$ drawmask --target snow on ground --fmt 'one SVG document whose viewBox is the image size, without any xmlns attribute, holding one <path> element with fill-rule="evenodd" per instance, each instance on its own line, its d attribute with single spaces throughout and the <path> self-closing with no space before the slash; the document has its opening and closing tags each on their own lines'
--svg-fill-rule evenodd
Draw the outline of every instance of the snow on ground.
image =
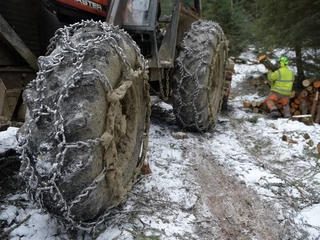
<svg viewBox="0 0 320 240">
<path fill-rule="evenodd" d="M 15 137 L 16 131 L 17 133 L 18 128 L 13 127 L 9 127 L 7 130 L 7 131 L 0 132 L 0 140 L 1 138 L 0 147 L 0 153 L 4 152 L 8 150 L 16 147 L 18 143 Z"/>
<path fill-rule="evenodd" d="M 320 239 L 320 206 L 319 202 L 320 170 L 319 154 L 316 147 L 320 140 L 320 125 L 307 126 L 300 122 L 286 119 L 271 120 L 260 114 L 255 114 L 242 107 L 242 101 L 255 101 L 262 98 L 255 93 L 245 95 L 238 95 L 229 101 L 229 110 L 220 116 L 220 121 L 213 133 L 204 134 L 205 141 L 201 140 L 201 135 L 182 132 L 172 124 L 172 107 L 162 102 L 156 104 L 165 113 L 163 117 L 167 119 L 163 122 L 158 119 L 151 124 L 147 160 L 150 164 L 152 174 L 142 178 L 130 193 L 127 199 L 122 205 L 115 209 L 105 223 L 98 226 L 94 236 L 78 231 L 73 234 L 73 238 L 80 239 L 97 239 L 101 240 L 160 239 L 166 240 L 181 239 L 203 239 L 198 233 L 197 228 L 200 222 L 210 214 L 206 209 L 205 203 L 199 200 L 200 187 L 191 173 L 190 169 L 193 165 L 192 161 L 183 154 L 191 146 L 199 146 L 210 151 L 215 158 L 223 168 L 255 191 L 266 201 L 274 205 L 280 215 L 276 216 L 280 222 L 289 222 L 295 225 L 294 239 Z M 10 232 L 9 239 L 45 239 L 49 240 L 62 239 L 72 239 L 63 226 L 44 212 L 34 206 L 29 201 L 26 194 L 19 192 L 1 200 L 0 219 L 0 227 Z M 250 76 L 257 76 L 266 70 L 261 64 L 252 65 L 236 64 L 231 93 L 237 91 L 237 84 L 243 82 Z M 10 128 L 4 132 L 0 132 L 0 153 L 11 147 L 16 147 L 15 134 L 17 128 Z M 249 52 L 241 56 L 251 59 L 255 57 Z M 195 213 L 195 207 L 202 210 L 202 216 Z M 257 239 L 249 235 L 248 239 Z M 16 228 L 11 232 L 10 227 Z"/>
</svg>

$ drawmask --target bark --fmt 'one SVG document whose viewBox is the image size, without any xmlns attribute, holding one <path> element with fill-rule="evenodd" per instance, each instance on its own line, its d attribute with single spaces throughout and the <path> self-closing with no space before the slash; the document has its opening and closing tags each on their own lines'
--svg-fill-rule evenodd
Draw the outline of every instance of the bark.
<svg viewBox="0 0 320 240">
<path fill-rule="evenodd" d="M 250 108 L 251 107 L 251 103 L 249 102 L 245 102 L 244 100 L 243 105 L 245 108 Z"/>
<path fill-rule="evenodd" d="M 259 62 L 263 64 L 266 68 L 273 71 L 273 72 L 277 70 L 278 68 L 273 64 L 271 62 L 266 56 L 267 55 L 262 55 L 264 56 L 260 56 L 258 60 L 259 60 Z"/>
<path fill-rule="evenodd" d="M 298 73 L 296 84 L 301 87 L 302 87 L 302 82 L 304 78 L 305 80 L 304 69 L 302 57 L 302 52 L 301 45 L 297 45 L 295 46 L 296 60 L 297 73 Z"/>
<path fill-rule="evenodd" d="M 314 120 L 316 109 L 316 108 L 318 101 L 319 92 L 317 90 L 316 95 L 313 101 L 311 112 L 312 117 Z"/>
<path fill-rule="evenodd" d="M 317 107 L 317 113 L 315 119 L 315 123 L 319 124 L 320 122 L 320 103 Z"/>
<path fill-rule="evenodd" d="M 295 104 L 300 105 L 301 104 L 301 100 L 299 98 L 295 98 L 293 101 Z"/>
<path fill-rule="evenodd" d="M 309 86 L 306 88 L 309 92 L 313 92 L 313 86 Z"/>
<path fill-rule="evenodd" d="M 304 98 L 308 96 L 309 92 L 307 90 L 303 90 L 300 95 L 303 99 Z"/>
<path fill-rule="evenodd" d="M 308 111 L 308 107 L 307 103 L 305 99 L 301 99 L 301 111 L 303 115 L 306 115 Z"/>
</svg>

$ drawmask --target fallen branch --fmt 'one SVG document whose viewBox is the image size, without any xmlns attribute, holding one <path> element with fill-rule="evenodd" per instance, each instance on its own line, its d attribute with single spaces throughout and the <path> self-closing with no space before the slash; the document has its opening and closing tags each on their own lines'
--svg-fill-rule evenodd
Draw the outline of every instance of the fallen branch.
<svg viewBox="0 0 320 240">
<path fill-rule="evenodd" d="M 14 226 L 9 228 L 9 229 L 5 231 L 1 234 L 0 235 L 0 239 L 4 239 L 8 237 L 10 233 L 19 227 L 23 224 L 30 219 L 31 215 L 28 215 L 26 218 Z"/>
</svg>

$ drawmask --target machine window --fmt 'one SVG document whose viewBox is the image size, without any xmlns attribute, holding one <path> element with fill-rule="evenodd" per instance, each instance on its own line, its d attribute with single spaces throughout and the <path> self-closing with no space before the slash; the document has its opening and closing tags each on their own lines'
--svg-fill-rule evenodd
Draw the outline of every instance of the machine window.
<svg viewBox="0 0 320 240">
<path fill-rule="evenodd" d="M 128 1 L 124 16 L 124 25 L 148 25 L 148 17 L 149 7 L 150 3 L 149 0 L 128 0 Z"/>
</svg>

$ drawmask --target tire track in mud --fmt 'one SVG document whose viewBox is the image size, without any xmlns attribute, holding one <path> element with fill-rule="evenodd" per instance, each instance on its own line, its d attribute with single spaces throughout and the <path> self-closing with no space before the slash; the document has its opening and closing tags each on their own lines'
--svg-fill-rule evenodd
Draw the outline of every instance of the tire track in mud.
<svg viewBox="0 0 320 240">
<path fill-rule="evenodd" d="M 185 148 L 184 157 L 190 159 L 193 164 L 190 173 L 196 181 L 199 186 L 199 199 L 201 204 L 196 209 L 196 215 L 198 219 L 198 234 L 205 239 L 235 239 L 239 240 L 252 239 L 262 239 L 267 240 L 284 239 L 288 239 L 277 219 L 277 214 L 273 207 L 262 200 L 259 197 L 254 191 L 246 186 L 244 182 L 238 180 L 226 171 L 214 158 L 213 154 L 203 146 L 194 144 Z"/>
</svg>

